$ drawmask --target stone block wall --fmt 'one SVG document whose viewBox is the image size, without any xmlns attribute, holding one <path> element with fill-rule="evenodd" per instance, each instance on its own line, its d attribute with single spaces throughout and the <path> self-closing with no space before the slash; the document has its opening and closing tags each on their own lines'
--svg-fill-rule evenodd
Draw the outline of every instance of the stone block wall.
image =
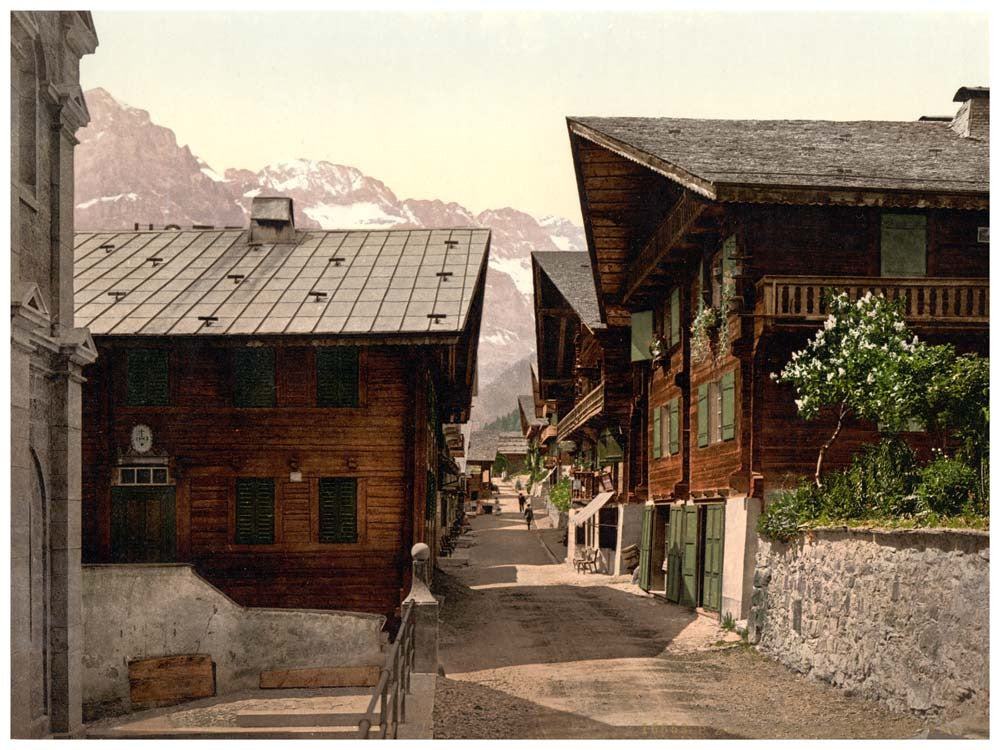
<svg viewBox="0 0 1000 750">
<path fill-rule="evenodd" d="M 939 719 L 989 715 L 989 534 L 959 530 L 865 530 L 827 529 L 813 531 L 789 543 L 760 540 L 748 628 L 751 642 L 758 643 L 760 649 L 795 670 L 887 704 L 890 708 Z"/>
<path fill-rule="evenodd" d="M 130 711 L 128 661 L 194 653 L 209 653 L 216 667 L 216 689 L 218 695 L 258 688 L 260 671 L 330 666 L 382 666 L 381 637 L 384 616 L 371 614 L 320 610 L 250 608 L 240 606 L 197 575 L 191 566 L 183 564 L 151 564 L 147 565 L 91 565 L 83 567 L 84 647 L 82 684 L 84 718 L 88 720 Z"/>
</svg>

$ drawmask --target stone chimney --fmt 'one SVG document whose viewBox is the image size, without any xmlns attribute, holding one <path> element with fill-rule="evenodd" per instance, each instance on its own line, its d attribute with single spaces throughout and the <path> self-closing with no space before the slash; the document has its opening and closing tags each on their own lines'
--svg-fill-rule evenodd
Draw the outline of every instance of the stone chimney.
<svg viewBox="0 0 1000 750">
<path fill-rule="evenodd" d="M 250 241 L 255 243 L 274 244 L 297 243 L 294 223 L 293 202 L 291 198 L 278 196 L 261 196 L 252 198 L 250 221 Z"/>
<path fill-rule="evenodd" d="M 961 137 L 982 140 L 989 140 L 989 87 L 962 87 L 956 93 L 953 101 L 963 103 L 949 126 Z"/>
</svg>

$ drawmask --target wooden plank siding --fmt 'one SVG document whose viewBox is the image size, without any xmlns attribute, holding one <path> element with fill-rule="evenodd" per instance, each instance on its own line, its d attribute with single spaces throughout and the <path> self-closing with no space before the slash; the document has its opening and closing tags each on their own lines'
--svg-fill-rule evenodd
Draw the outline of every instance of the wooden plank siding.
<svg viewBox="0 0 1000 750">
<path fill-rule="evenodd" d="M 420 355 L 413 350 L 385 347 L 361 350 L 358 408 L 321 408 L 316 406 L 315 350 L 307 346 L 276 346 L 277 406 L 266 408 L 231 408 L 229 356 L 227 349 L 160 341 L 153 343 L 171 347 L 171 406 L 129 407 L 122 405 L 123 349 L 103 346 L 102 357 L 87 369 L 83 405 L 83 555 L 86 562 L 106 562 L 110 559 L 109 500 L 112 470 L 120 453 L 128 450 L 132 427 L 140 422 L 153 428 L 153 452 L 168 456 L 177 487 L 177 560 L 193 563 L 200 574 L 242 605 L 344 609 L 392 614 L 409 579 L 409 547 L 424 537 L 423 486 L 427 463 L 425 399 L 414 381 Z M 274 478 L 275 540 L 271 545 L 235 545 L 235 483 L 237 477 Z M 357 477 L 358 542 L 354 544 L 321 544 L 318 540 L 318 480 L 323 477 Z M 293 461 L 304 481 L 288 481 Z"/>
<path fill-rule="evenodd" d="M 650 274 L 651 281 L 630 307 L 634 310 L 662 306 L 675 283 L 682 287 L 682 344 L 669 351 L 669 375 L 657 368 L 650 375 L 646 432 L 649 496 L 656 499 L 685 497 L 689 490 L 697 497 L 718 489 L 756 494 L 792 481 L 792 476 L 812 476 L 819 447 L 833 430 L 832 417 L 805 422 L 797 414 L 791 389 L 775 385 L 769 375 L 782 369 L 794 351 L 805 346 L 813 331 L 807 327 L 796 330 L 767 330 L 755 316 L 756 284 L 763 276 L 880 277 L 881 209 L 868 207 L 757 205 L 728 205 L 712 233 L 700 237 L 701 254 L 684 251 L 667 261 L 670 273 Z M 729 235 L 736 235 L 738 264 L 735 307 L 730 315 L 730 351 L 698 364 L 689 363 L 690 323 L 697 309 L 699 262 L 710 257 Z M 977 241 L 977 228 L 988 226 L 988 211 L 927 210 L 927 278 L 988 278 L 990 245 Z M 698 388 L 734 372 L 734 438 L 699 448 L 697 425 Z M 680 398 L 685 417 L 681 456 L 652 456 L 654 411 L 676 397 Z M 845 466 L 859 446 L 879 440 L 875 426 L 850 420 L 827 459 L 828 469 Z M 931 343 L 952 342 L 959 351 L 988 352 L 986 327 L 952 331 L 921 322 L 920 336 Z M 927 435 L 909 433 L 907 438 L 921 453 L 929 449 Z"/>
</svg>

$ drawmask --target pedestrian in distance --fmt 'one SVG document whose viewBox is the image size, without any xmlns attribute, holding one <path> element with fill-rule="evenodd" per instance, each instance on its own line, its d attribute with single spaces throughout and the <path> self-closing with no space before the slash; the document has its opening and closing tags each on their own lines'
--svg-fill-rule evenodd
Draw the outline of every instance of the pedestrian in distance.
<svg viewBox="0 0 1000 750">
<path fill-rule="evenodd" d="M 533 519 L 533 511 L 529 500 L 526 504 L 524 514 L 527 524 L 528 531 L 530 530 Z"/>
<path fill-rule="evenodd" d="M 518 498 L 519 508 L 519 512 L 524 513 L 525 505 L 525 496 L 523 491 L 519 491 Z"/>
</svg>

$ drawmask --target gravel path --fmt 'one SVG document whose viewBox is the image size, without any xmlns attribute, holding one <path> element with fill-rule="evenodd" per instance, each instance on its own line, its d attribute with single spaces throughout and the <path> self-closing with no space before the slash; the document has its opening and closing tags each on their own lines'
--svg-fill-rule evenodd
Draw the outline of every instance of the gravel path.
<svg viewBox="0 0 1000 750">
<path fill-rule="evenodd" d="M 435 738 L 909 738 L 919 734 L 921 722 L 795 674 L 736 641 L 712 620 L 647 595 L 623 577 L 575 573 L 568 565 L 552 564 L 535 531 L 528 531 L 517 509 L 516 496 L 503 496 L 503 513 L 474 518 L 467 565 L 445 559 L 435 577 L 435 589 L 443 598 L 440 659 L 447 676 L 438 680 L 435 710 Z"/>
</svg>

